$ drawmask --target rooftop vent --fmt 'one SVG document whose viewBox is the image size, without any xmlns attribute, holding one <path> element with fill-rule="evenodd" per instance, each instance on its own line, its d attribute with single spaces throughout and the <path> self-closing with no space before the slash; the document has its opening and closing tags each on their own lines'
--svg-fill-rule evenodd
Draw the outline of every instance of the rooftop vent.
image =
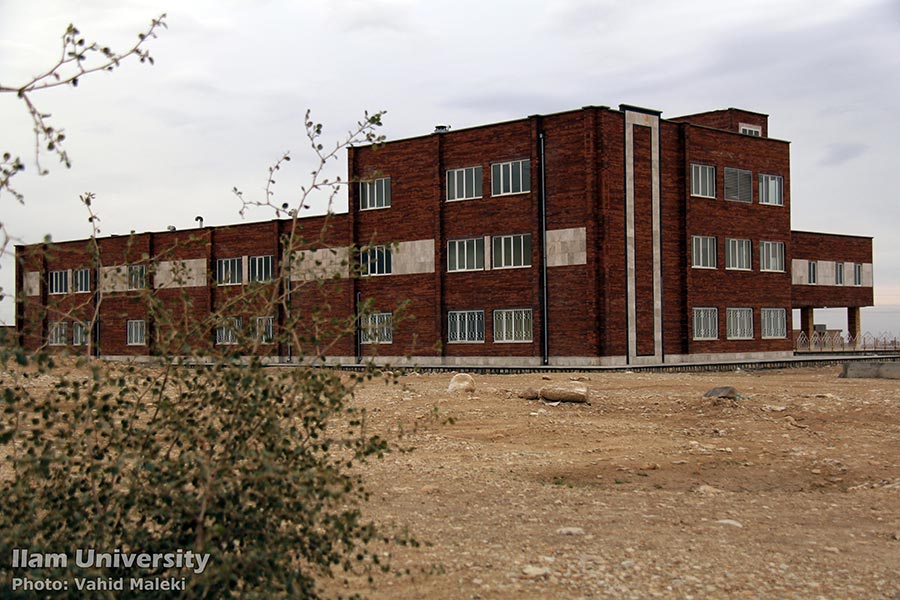
<svg viewBox="0 0 900 600">
<path fill-rule="evenodd" d="M 444 133 L 448 132 L 451 128 L 451 126 L 449 125 L 436 125 L 434 131 L 434 133 Z"/>
</svg>

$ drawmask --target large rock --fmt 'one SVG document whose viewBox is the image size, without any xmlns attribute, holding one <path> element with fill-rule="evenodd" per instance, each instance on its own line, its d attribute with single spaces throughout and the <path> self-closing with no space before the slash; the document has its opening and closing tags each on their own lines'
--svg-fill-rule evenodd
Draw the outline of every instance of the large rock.
<svg viewBox="0 0 900 600">
<path fill-rule="evenodd" d="M 448 387 L 448 392 L 455 393 L 463 392 L 468 393 L 473 393 L 476 388 L 474 379 L 471 375 L 464 373 L 458 373 L 452 377 Z"/>
<path fill-rule="evenodd" d="M 539 399 L 540 395 L 539 391 L 531 387 L 526 388 L 526 389 L 519 393 L 518 397 L 529 400 L 534 400 Z"/>
<path fill-rule="evenodd" d="M 738 397 L 738 394 L 735 388 L 731 386 L 719 386 L 711 389 L 705 393 L 703 397 L 708 398 L 717 398 L 734 399 Z"/>
<path fill-rule="evenodd" d="M 588 390 L 585 385 L 577 382 L 570 382 L 566 384 L 547 385 L 541 388 L 539 392 L 541 399 L 550 402 L 558 402 L 589 403 L 589 397 Z"/>
<path fill-rule="evenodd" d="M 843 371 L 840 376 L 843 378 L 871 378 L 894 379 L 900 379 L 900 363 L 890 362 L 849 362 L 843 364 Z"/>
</svg>

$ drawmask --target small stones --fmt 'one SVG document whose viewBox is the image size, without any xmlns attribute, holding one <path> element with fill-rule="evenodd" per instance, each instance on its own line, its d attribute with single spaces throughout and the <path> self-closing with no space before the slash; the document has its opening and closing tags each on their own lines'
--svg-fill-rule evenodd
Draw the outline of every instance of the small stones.
<svg viewBox="0 0 900 600">
<path fill-rule="evenodd" d="M 585 534 L 584 530 L 579 527 L 563 527 L 556 530 L 557 535 L 571 536 L 581 536 Z"/>
<path fill-rule="evenodd" d="M 719 495 L 725 493 L 725 491 L 710 485 L 703 484 L 699 486 L 695 489 L 695 492 L 701 495 L 706 496 L 714 496 Z"/>
<path fill-rule="evenodd" d="M 519 398 L 530 400 L 535 400 L 539 399 L 540 395 L 539 391 L 531 387 L 529 387 L 522 391 L 518 394 Z"/>
</svg>

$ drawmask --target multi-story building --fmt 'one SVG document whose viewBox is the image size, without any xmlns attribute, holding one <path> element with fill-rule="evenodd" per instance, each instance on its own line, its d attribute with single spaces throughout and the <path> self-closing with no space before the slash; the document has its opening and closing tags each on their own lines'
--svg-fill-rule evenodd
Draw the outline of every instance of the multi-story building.
<svg viewBox="0 0 900 600">
<path fill-rule="evenodd" d="M 850 335 L 858 334 L 860 307 L 873 304 L 872 238 L 791 231 L 789 143 L 768 137 L 768 116 L 733 108 L 664 120 L 657 111 L 623 105 L 618 109 L 594 107 L 453 131 L 441 127 L 429 135 L 349 150 L 349 213 L 301 220 L 307 232 L 323 230 L 324 236 L 288 253 L 282 242 L 291 220 L 101 239 L 93 253 L 105 267 L 92 269 L 85 241 L 59 244 L 51 252 L 38 246 L 19 247 L 18 322 L 20 339 L 29 349 L 45 344 L 72 345 L 92 334 L 94 352 L 103 355 L 154 354 L 144 297 L 128 288 L 149 286 L 160 303 L 190 302 L 187 320 L 198 322 L 210 314 L 234 311 L 235 327 L 254 325 L 264 340 L 287 321 L 283 312 L 325 304 L 329 315 L 355 315 L 362 304 L 375 307 L 359 320 L 356 334 L 331 343 L 328 354 L 333 361 L 352 362 L 369 353 L 418 364 L 615 365 L 786 357 L 792 355 L 792 308 L 802 309 L 802 328 L 811 334 L 815 307 L 847 307 Z M 252 281 L 264 287 L 286 258 L 299 255 L 333 275 L 323 296 L 304 292 L 310 269 L 291 266 L 291 301 L 259 315 L 253 300 L 237 301 Z M 284 361 L 297 351 L 288 342 L 254 345 L 254 351 Z M 204 332 L 197 341 L 210 347 L 235 342 L 221 324 Z M 68 323 L 53 319 L 54 306 L 85 312 Z M 102 303 L 77 299 L 97 288 L 104 293 Z M 97 310 L 93 332 L 83 332 L 91 310 Z M 362 264 L 362 277 L 353 277 L 346 263 Z M 393 319 L 399 306 L 404 306 L 404 319 Z"/>
</svg>

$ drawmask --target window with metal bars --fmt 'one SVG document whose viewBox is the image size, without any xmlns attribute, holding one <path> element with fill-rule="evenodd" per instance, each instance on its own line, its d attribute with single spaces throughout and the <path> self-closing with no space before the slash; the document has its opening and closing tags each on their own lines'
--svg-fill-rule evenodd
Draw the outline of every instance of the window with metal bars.
<svg viewBox="0 0 900 600">
<path fill-rule="evenodd" d="M 483 342 L 485 333 L 484 314 L 484 310 L 472 310 L 468 311 L 448 311 L 448 342 Z"/>
</svg>

